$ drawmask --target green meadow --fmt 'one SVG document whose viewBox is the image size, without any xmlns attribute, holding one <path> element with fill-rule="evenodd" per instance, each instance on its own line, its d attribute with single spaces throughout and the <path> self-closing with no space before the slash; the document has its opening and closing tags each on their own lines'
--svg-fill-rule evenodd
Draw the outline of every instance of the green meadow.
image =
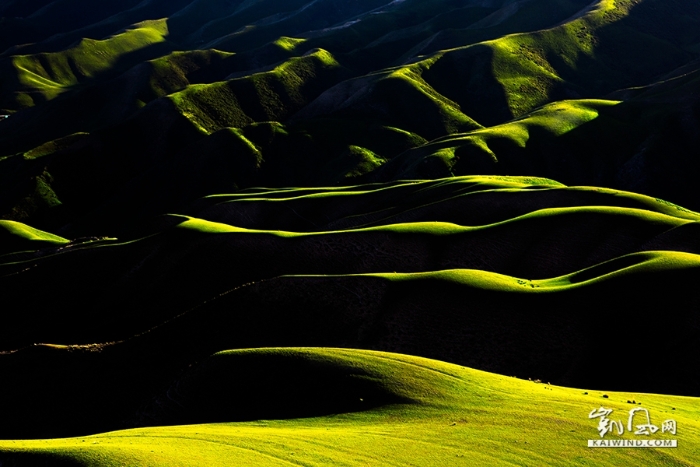
<svg viewBox="0 0 700 467">
<path fill-rule="evenodd" d="M 699 405 L 695 398 L 575 389 L 483 372 L 434 360 L 389 353 L 321 348 L 291 348 L 230 351 L 218 353 L 204 362 L 198 376 L 207 382 L 195 392 L 174 395 L 176 410 L 186 411 L 192 406 L 216 404 L 223 413 L 258 409 L 266 415 L 256 421 L 185 425 L 136 429 L 78 438 L 35 441 L 0 441 L 0 450 L 15 465 L 37 465 L 41 464 L 101 466 L 134 465 L 303 465 L 612 465 L 697 465 L 700 439 Z M 623 418 L 626 430 L 633 399 L 636 407 L 647 409 L 654 424 L 667 420 L 677 421 L 677 434 L 636 435 L 631 433 L 598 435 L 597 420 L 588 416 L 601 407 L 612 409 L 611 419 Z M 678 448 L 621 449 L 588 449 L 587 440 L 673 439 L 678 442 Z M 269 407 L 298 411 L 299 418 L 279 419 Z M 333 413 L 314 415 L 319 400 Z M 254 393 L 245 389 L 248 382 L 261 388 Z M 319 397 L 318 385 L 328 392 Z M 289 375 L 284 379 L 275 377 L 277 372 Z M 347 410 L 334 412 L 334 404 Z"/>
<path fill-rule="evenodd" d="M 695 0 L 289 0 L 103 0 L 0 0 L 0 297 L 0 466 L 243 465 L 582 465 L 700 465 L 700 349 L 697 286 L 700 275 L 700 203 L 697 192 L 700 115 L 700 4 Z M 589 440 L 612 443 L 650 441 L 652 447 L 589 447 Z M 676 440 L 677 448 L 654 445 Z"/>
</svg>

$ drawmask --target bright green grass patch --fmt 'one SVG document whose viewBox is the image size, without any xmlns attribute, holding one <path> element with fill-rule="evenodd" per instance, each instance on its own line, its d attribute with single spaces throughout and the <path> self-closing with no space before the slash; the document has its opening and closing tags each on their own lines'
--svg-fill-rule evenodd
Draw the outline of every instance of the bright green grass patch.
<svg viewBox="0 0 700 467">
<path fill-rule="evenodd" d="M 351 169 L 344 174 L 341 180 L 346 181 L 355 177 L 371 172 L 386 162 L 385 159 L 366 148 L 354 145 L 350 145 L 347 150 L 347 157 L 342 160 L 343 163 L 347 165 L 351 165 Z"/>
<path fill-rule="evenodd" d="M 493 55 L 493 67 L 494 75 L 501 84 L 506 92 L 509 108 L 514 116 L 519 116 L 551 100 L 550 97 L 551 89 L 555 83 L 564 81 L 562 79 L 538 50 L 534 38 L 527 35 L 512 35 L 484 43 L 491 48 Z"/>
<path fill-rule="evenodd" d="M 232 361 L 229 371 L 248 354 L 275 353 L 290 358 L 319 359 L 342 366 L 359 368 L 415 402 L 384 406 L 368 411 L 313 418 L 151 428 L 123 431 L 82 438 L 33 441 L 0 441 L 0 453 L 30 453 L 38 456 L 24 458 L 28 465 L 46 455 L 52 460 L 74 460 L 82 465 L 97 466 L 137 465 L 163 466 L 226 465 L 390 465 L 562 465 L 616 466 L 625 465 L 698 465 L 700 461 L 700 405 L 696 398 L 611 392 L 585 391 L 491 374 L 424 358 L 370 351 L 330 349 L 262 349 L 216 354 L 215 359 Z M 600 439 L 596 421 L 589 418 L 591 412 L 603 407 L 613 410 L 611 419 L 627 419 L 631 407 L 629 399 L 642 404 L 633 406 L 648 409 L 653 423 L 660 425 L 664 420 L 674 419 L 678 426 L 677 435 L 657 433 L 653 439 L 677 439 L 678 449 L 589 449 L 586 441 Z M 640 439 L 626 431 L 622 439 Z M 608 434 L 605 439 L 621 439 L 616 435 Z M 274 372 L 275 366 L 263 370 Z"/>
<path fill-rule="evenodd" d="M 436 91 L 423 79 L 419 71 L 421 67 L 414 66 L 409 68 L 402 68 L 389 74 L 386 79 L 399 79 L 409 83 L 411 87 L 432 101 L 438 107 L 448 133 L 457 132 L 459 127 L 464 126 L 470 127 L 479 126 L 470 118 L 462 113 L 460 106 L 455 102 L 447 98 Z"/>
<path fill-rule="evenodd" d="M 621 204 L 635 203 L 640 209 L 629 210 L 629 215 L 644 216 L 648 213 L 657 213 L 674 218 L 700 222 L 700 214 L 661 199 L 624 191 L 597 187 L 568 187 L 556 181 L 547 178 L 523 176 L 460 176 L 442 179 L 428 180 L 414 180 L 356 186 L 305 188 L 254 188 L 234 194 L 211 195 L 205 198 L 231 202 L 252 201 L 281 202 L 305 199 L 331 199 L 339 197 L 382 197 L 392 195 L 413 195 L 419 192 L 428 193 L 432 190 L 450 187 L 453 194 L 457 196 L 486 191 L 516 191 L 533 188 L 582 192 L 592 191 L 613 196 L 620 199 Z M 449 137 L 433 143 L 437 146 L 443 142 L 449 147 L 450 142 Z M 620 212 L 613 209 L 609 213 Z M 587 209 L 583 207 L 571 209 Z"/>
<path fill-rule="evenodd" d="M 33 55 L 18 55 L 10 58 L 17 74 L 19 87 L 18 92 L 39 92 L 47 99 L 52 99 L 68 88 L 96 75 L 113 69 L 120 59 L 129 54 L 166 41 L 168 33 L 166 19 L 145 21 L 137 24 L 132 28 L 104 40 L 82 39 L 76 46 L 60 52 L 44 53 Z"/>
<path fill-rule="evenodd" d="M 420 273 L 394 273 L 366 274 L 366 276 L 382 277 L 393 282 L 420 281 L 431 279 L 462 284 L 475 288 L 500 292 L 533 293 L 543 293 L 560 292 L 571 289 L 584 287 L 629 275 L 642 275 L 646 273 L 658 273 L 663 271 L 700 270 L 700 256 L 689 253 L 670 251 L 648 251 L 622 256 L 573 273 L 558 277 L 539 280 L 524 279 L 487 271 L 466 269 L 460 269 Z"/>
<path fill-rule="evenodd" d="M 237 227 L 222 223 L 208 221 L 186 216 L 175 216 L 184 220 L 176 228 L 208 233 L 266 233 L 279 236 L 294 237 L 324 236 L 330 234 L 346 235 L 355 232 L 382 232 L 404 234 L 417 234 L 440 235 L 466 234 L 477 231 L 497 228 L 509 224 L 522 224 L 554 217 L 560 218 L 568 216 L 589 215 L 596 215 L 612 219 L 625 217 L 646 224 L 656 224 L 669 230 L 693 221 L 655 212 L 637 209 L 602 206 L 577 208 L 553 208 L 543 209 L 514 218 L 492 224 L 479 226 L 465 226 L 444 222 L 423 222 L 401 223 L 349 230 L 302 233 L 288 232 L 276 230 L 256 230 Z M 308 195 L 313 197 L 318 195 Z"/>
<path fill-rule="evenodd" d="M 530 139 L 535 134 L 538 142 L 545 138 L 554 140 L 598 118 L 600 110 L 617 105 L 620 101 L 600 100 L 589 100 L 568 100 L 555 102 L 544 106 L 521 117 L 499 125 L 446 136 L 435 140 L 415 150 L 427 155 L 426 157 L 437 156 L 450 158 L 459 147 L 475 146 L 491 157 L 494 161 L 498 161 L 497 151 L 493 147 L 496 142 L 509 142 L 513 147 L 526 148 Z"/>
<path fill-rule="evenodd" d="M 0 220 L 0 251 L 7 249 L 5 247 L 15 250 L 21 249 L 34 250 L 49 246 L 55 246 L 67 244 L 69 240 L 53 234 L 40 230 L 19 222 L 4 220 Z"/>
<path fill-rule="evenodd" d="M 236 54 L 211 49 L 207 50 L 176 51 L 164 56 L 148 61 L 152 69 L 149 80 L 151 96 L 142 96 L 149 101 L 155 98 L 160 97 L 183 90 L 190 84 L 189 77 L 190 73 L 195 72 L 213 64 L 219 63 L 234 56 Z"/>
<path fill-rule="evenodd" d="M 177 229 L 180 229 L 204 233 L 220 233 L 243 232 L 247 232 L 247 229 L 231 226 L 231 225 L 183 216 L 174 216 L 183 218 L 184 221 L 176 226 Z"/>
<path fill-rule="evenodd" d="M 319 83 L 331 78 L 341 66 L 328 51 L 318 49 L 301 57 L 294 57 L 281 63 L 270 70 L 211 84 L 190 85 L 185 89 L 167 96 L 177 107 L 181 113 L 205 133 L 212 133 L 224 127 L 242 127 L 256 122 L 280 121 L 305 105 L 316 93 L 311 89 Z"/>
<path fill-rule="evenodd" d="M 371 184 L 365 184 L 357 186 L 338 186 L 303 188 L 272 188 L 256 187 L 234 194 L 220 194 L 207 196 L 206 198 L 228 200 L 253 199 L 257 200 L 266 198 L 280 200 L 307 197 L 323 197 L 359 195 L 376 193 L 381 194 L 387 190 L 406 191 L 428 190 L 447 185 L 455 185 L 455 192 L 463 193 L 495 189 L 512 189 L 545 186 L 568 188 L 555 180 L 540 177 L 520 176 L 480 176 L 468 175 L 432 180 L 413 180 Z"/>
<path fill-rule="evenodd" d="M 562 74 L 571 69 L 577 69 L 582 57 L 591 59 L 595 58 L 597 42 L 596 29 L 618 20 L 625 16 L 628 11 L 621 5 L 611 0 L 601 0 L 597 6 L 584 15 L 557 27 L 532 33 L 513 34 L 483 43 L 492 49 L 493 56 L 493 73 L 504 89 L 510 110 L 515 117 L 520 116 L 545 103 L 551 101 L 554 89 L 565 82 L 566 78 Z M 549 58 L 553 55 L 560 57 L 565 67 L 551 63 Z M 608 15 L 612 10 L 618 15 L 613 18 Z M 603 72 L 609 73 L 610 69 Z"/>
<path fill-rule="evenodd" d="M 294 50 L 298 46 L 302 44 L 307 41 L 307 39 L 287 37 L 282 35 L 281 37 L 272 43 L 283 49 L 290 52 Z"/>
<path fill-rule="evenodd" d="M 652 79 L 658 74 L 645 64 L 669 63 L 669 68 L 680 66 L 684 61 L 680 49 L 661 37 L 627 26 L 623 20 L 631 14 L 638 1 L 624 0 L 604 0 L 593 4 L 565 22 L 553 27 L 524 33 L 508 34 L 495 39 L 442 50 L 410 66 L 439 70 L 425 78 L 447 97 L 462 105 L 468 114 L 479 121 L 492 123 L 504 121 L 506 115 L 519 117 L 549 102 L 579 96 L 604 95 L 616 89 L 638 84 L 640 79 Z M 472 106 L 471 101 L 479 98 L 478 93 L 469 89 L 475 85 L 492 97 L 488 105 L 504 106 L 493 112 Z M 474 80 L 475 75 L 482 78 L 478 81 Z"/>
<path fill-rule="evenodd" d="M 577 287 L 582 284 L 600 282 L 610 278 L 628 275 L 641 275 L 647 273 L 656 273 L 664 271 L 697 270 L 700 266 L 700 257 L 694 254 L 674 251 L 648 251 L 623 256 L 565 276 L 542 281 L 542 286 L 549 287 Z"/>
<path fill-rule="evenodd" d="M 617 105 L 620 101 L 598 100 L 573 100 L 569 101 L 560 101 L 546 105 L 522 117 L 503 124 L 459 134 L 446 136 L 426 145 L 425 147 L 435 146 L 442 148 L 448 146 L 450 142 L 459 142 L 467 138 L 482 147 L 492 154 L 488 144 L 491 139 L 506 139 L 511 141 L 521 148 L 526 148 L 532 130 L 540 130 L 554 137 L 559 137 L 598 117 L 600 109 Z"/>
<path fill-rule="evenodd" d="M 501 127 L 511 125 L 522 124 L 539 127 L 551 133 L 556 136 L 560 136 L 598 117 L 599 110 L 619 104 L 619 101 L 599 100 L 578 100 L 574 101 L 561 101 L 550 104 L 529 114 L 526 118 L 507 123 Z"/>
</svg>

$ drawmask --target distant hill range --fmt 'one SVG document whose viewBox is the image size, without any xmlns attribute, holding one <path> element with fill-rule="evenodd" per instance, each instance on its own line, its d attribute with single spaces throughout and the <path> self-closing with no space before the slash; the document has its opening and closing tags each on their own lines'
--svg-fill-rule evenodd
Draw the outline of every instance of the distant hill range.
<svg viewBox="0 0 700 467">
<path fill-rule="evenodd" d="M 198 197 L 254 186 L 320 186 L 486 174 L 544 176 L 569 185 L 605 186 L 639 192 L 700 211 L 696 190 L 699 110 L 700 4 L 692 0 L 435 0 L 388 0 L 136 1 L 0 1 L 0 114 L 11 115 L 0 123 L 0 217 L 70 236 L 112 235 L 151 216 L 174 211 Z"/>
</svg>

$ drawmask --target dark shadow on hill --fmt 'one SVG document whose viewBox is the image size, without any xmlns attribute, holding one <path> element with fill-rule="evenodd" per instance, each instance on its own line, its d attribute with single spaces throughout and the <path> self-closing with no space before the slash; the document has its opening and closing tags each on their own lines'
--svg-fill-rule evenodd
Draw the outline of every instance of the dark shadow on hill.
<svg viewBox="0 0 700 467">
<path fill-rule="evenodd" d="M 495 76 L 492 64 L 493 60 L 493 53 L 491 48 L 483 45 L 477 45 L 458 51 L 449 53 L 423 72 L 422 76 L 436 91 L 458 103 L 464 113 L 483 125 L 489 126 L 505 122 L 513 118 L 504 89 Z"/>
<path fill-rule="evenodd" d="M 488 289 L 435 276 L 395 282 L 379 277 L 280 277 L 238 289 L 156 329 L 121 344 L 68 349 L 33 347 L 0 357 L 0 371 L 14 383 L 3 388 L 0 403 L 5 418 L 0 437 L 12 439 L 73 436 L 106 431 L 142 424 L 178 423 L 312 416 L 363 409 L 366 401 L 376 406 L 407 401 L 396 399 L 382 383 L 360 371 L 308 363 L 280 362 L 272 373 L 263 361 L 253 360 L 230 366 L 205 366 L 185 376 L 190 366 L 222 348 L 296 347 L 339 347 L 380 350 L 427 357 L 506 375 L 536 378 L 559 385 L 593 389 L 697 396 L 700 392 L 694 370 L 700 362 L 698 299 L 691 291 L 698 279 L 697 268 L 626 274 L 571 290 L 540 292 L 525 284 L 522 292 Z M 24 407 L 20 413 L 10 407 Z"/>
<path fill-rule="evenodd" d="M 167 42 L 155 44 L 121 55 L 110 68 L 91 77 L 84 77 L 82 81 L 54 99 L 57 103 L 47 109 L 42 105 L 21 110 L 5 122 L 1 128 L 0 141 L 2 148 L 0 156 L 5 156 L 29 150 L 43 143 L 81 131 L 92 131 L 105 122 L 92 120 L 97 110 L 110 103 L 111 96 L 108 86 L 99 87 L 99 83 L 103 83 L 113 79 L 141 62 L 162 56 L 171 51 L 175 45 Z M 83 99 L 77 100 L 71 97 L 82 92 Z M 51 113 L 61 114 L 52 118 Z M 61 105 L 64 101 L 67 105 Z"/>
<path fill-rule="evenodd" d="M 89 8 L 81 8 L 79 13 L 75 10 L 64 5 L 58 10 L 54 7 L 53 9 L 41 11 L 43 7 L 49 6 L 55 2 L 42 0 L 34 1 L 30 0 L 21 2 L 6 2 L 0 11 L 0 15 L 4 20 L 0 29 L 0 53 L 15 45 L 39 42 L 55 34 L 69 30 L 77 29 L 102 20 L 118 12 L 122 9 L 131 7 L 137 4 L 138 0 L 110 0 L 101 2 Z"/>
<path fill-rule="evenodd" d="M 388 405 L 410 403 L 414 401 L 398 394 L 390 384 L 390 378 L 338 360 L 282 350 L 273 352 L 263 350 L 217 355 L 206 360 L 177 381 L 163 394 L 141 409 L 132 424 L 138 427 L 317 417 L 321 416 L 369 410 Z"/>
</svg>

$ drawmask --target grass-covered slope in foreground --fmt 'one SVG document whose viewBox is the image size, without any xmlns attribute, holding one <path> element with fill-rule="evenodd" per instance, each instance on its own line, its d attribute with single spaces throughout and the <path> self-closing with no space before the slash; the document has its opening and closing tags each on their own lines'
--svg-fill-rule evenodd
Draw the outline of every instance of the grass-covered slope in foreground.
<svg viewBox="0 0 700 467">
<path fill-rule="evenodd" d="M 286 465 L 562 465 L 594 465 L 598 466 L 641 465 L 687 466 L 700 464 L 700 417 L 698 399 L 648 394 L 586 391 L 491 374 L 433 360 L 389 353 L 321 348 L 290 348 L 220 352 L 186 374 L 149 407 L 155 412 L 166 413 L 173 422 L 189 421 L 197 424 L 143 428 L 79 438 L 36 441 L 0 441 L 0 461 L 17 467 L 43 465 L 88 466 L 147 465 L 151 466 Z M 677 421 L 677 435 L 658 433 L 652 436 L 606 434 L 606 440 L 653 438 L 678 440 L 677 449 L 588 449 L 586 440 L 599 438 L 596 420 L 589 419 L 590 412 L 601 407 L 613 409 L 611 419 L 623 418 L 626 426 L 632 399 L 635 407 L 648 409 L 654 425 L 669 419 Z"/>
</svg>

